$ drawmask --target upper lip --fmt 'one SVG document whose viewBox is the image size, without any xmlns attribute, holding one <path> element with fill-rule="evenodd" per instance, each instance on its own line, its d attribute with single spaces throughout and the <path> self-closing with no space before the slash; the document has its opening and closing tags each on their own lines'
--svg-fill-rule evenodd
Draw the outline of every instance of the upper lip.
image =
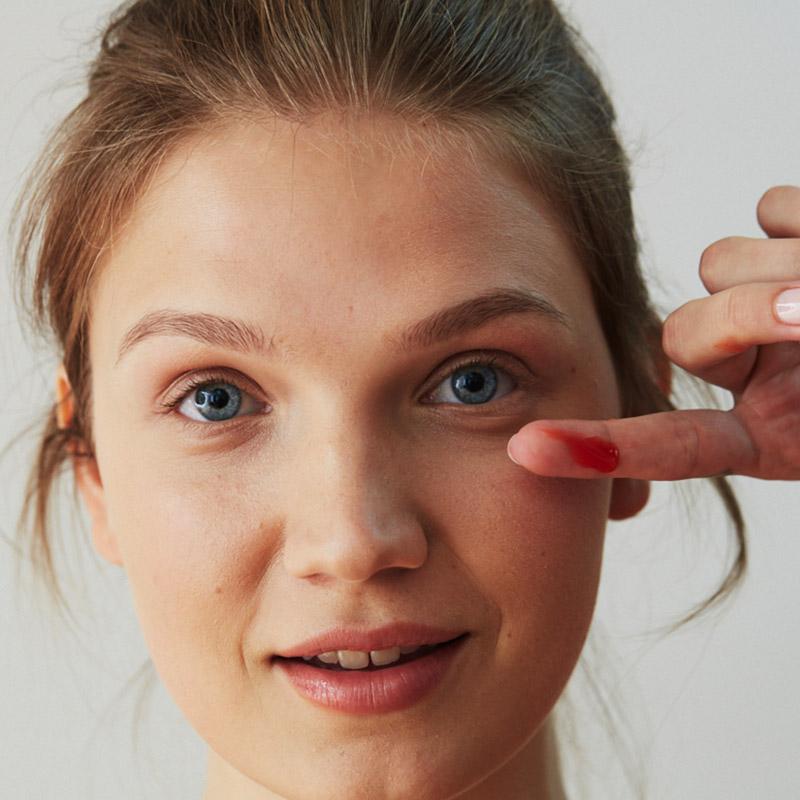
<svg viewBox="0 0 800 800">
<path fill-rule="evenodd" d="M 315 656 L 321 653 L 339 650 L 352 650 L 365 652 L 390 648 L 394 646 L 408 646 L 436 644 L 450 640 L 466 632 L 460 629 L 445 629 L 411 622 L 398 621 L 371 630 L 340 627 L 334 627 L 273 655 L 287 657 Z"/>
</svg>

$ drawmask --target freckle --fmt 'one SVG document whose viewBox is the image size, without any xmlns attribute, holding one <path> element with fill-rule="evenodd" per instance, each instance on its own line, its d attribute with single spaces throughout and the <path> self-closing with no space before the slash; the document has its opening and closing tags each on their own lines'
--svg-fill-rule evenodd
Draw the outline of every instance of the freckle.
<svg viewBox="0 0 800 800">
<path fill-rule="evenodd" d="M 221 594 L 222 592 L 222 587 L 220 586 L 216 586 L 215 589 L 215 593 L 217 594 Z"/>
</svg>

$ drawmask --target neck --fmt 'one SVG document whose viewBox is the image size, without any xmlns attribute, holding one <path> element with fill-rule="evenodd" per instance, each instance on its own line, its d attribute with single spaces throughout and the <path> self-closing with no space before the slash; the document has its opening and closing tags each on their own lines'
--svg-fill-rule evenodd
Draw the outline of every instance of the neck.
<svg viewBox="0 0 800 800">
<path fill-rule="evenodd" d="M 459 796 L 456 800 L 495 800 L 499 798 L 506 800 L 567 800 L 562 780 L 559 757 L 554 728 L 554 718 L 552 712 L 536 735 L 506 763 L 480 783 Z"/>
</svg>

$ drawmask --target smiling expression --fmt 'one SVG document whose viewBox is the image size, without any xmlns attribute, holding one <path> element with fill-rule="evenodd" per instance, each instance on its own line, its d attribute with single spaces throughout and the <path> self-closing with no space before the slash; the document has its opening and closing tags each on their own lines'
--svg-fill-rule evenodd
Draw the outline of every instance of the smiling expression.
<svg viewBox="0 0 800 800">
<path fill-rule="evenodd" d="M 539 478 L 511 462 L 505 450 L 509 437 L 533 418 L 608 418 L 621 412 L 611 360 L 596 314 L 586 273 L 539 195 L 510 169 L 488 159 L 471 162 L 458 149 L 387 156 L 372 148 L 341 144 L 323 123 L 297 130 L 286 123 L 239 123 L 185 142 L 164 161 L 115 242 L 93 288 L 90 336 L 94 438 L 100 483 L 87 490 L 97 548 L 111 561 L 124 565 L 147 646 L 160 677 L 193 727 L 232 768 L 277 793 L 322 799 L 334 784 L 345 798 L 443 798 L 479 781 L 531 744 L 576 665 L 594 610 L 612 481 Z M 471 632 L 455 666 L 432 695 L 402 712 L 356 717 L 319 708 L 299 697 L 268 660 L 272 655 L 338 623 L 373 628 L 398 619 Z"/>
</svg>

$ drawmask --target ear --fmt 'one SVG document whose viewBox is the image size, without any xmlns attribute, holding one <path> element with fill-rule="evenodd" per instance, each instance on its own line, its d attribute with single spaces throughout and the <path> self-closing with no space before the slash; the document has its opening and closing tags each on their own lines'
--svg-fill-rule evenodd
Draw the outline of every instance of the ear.
<svg viewBox="0 0 800 800">
<path fill-rule="evenodd" d="M 108 524 L 104 491 L 96 459 L 93 455 L 76 453 L 74 443 L 71 449 L 73 470 L 76 482 L 91 520 L 92 534 L 95 550 L 109 562 L 116 565 L 123 565 L 116 538 L 110 530 Z M 71 387 L 63 363 L 58 366 L 56 378 L 57 414 L 57 423 L 59 428 L 64 429 L 71 425 L 74 414 L 74 402 Z"/>
<path fill-rule="evenodd" d="M 628 478 L 614 478 L 613 483 L 608 518 L 612 520 L 623 520 L 634 516 L 640 512 L 647 503 L 650 493 L 650 481 Z"/>
<path fill-rule="evenodd" d="M 628 478 L 615 478 L 613 485 L 608 517 L 612 520 L 622 520 L 635 516 L 644 508 L 648 501 L 650 494 L 650 482 L 644 480 Z M 655 380 L 661 390 L 666 397 L 670 396 L 672 381 L 672 364 L 664 352 L 661 342 L 661 333 L 659 328 L 659 335 L 650 337 L 650 349 L 652 356 L 652 367 Z"/>
<path fill-rule="evenodd" d="M 650 482 L 631 478 L 615 478 L 611 493 L 611 501 L 608 511 L 608 518 L 619 520 L 636 516 L 646 505 L 650 497 Z M 661 344 L 661 329 L 659 326 L 657 335 L 654 333 L 650 335 L 650 352 L 652 357 L 651 366 L 653 378 L 665 397 L 669 397 L 672 387 L 672 363 L 667 356 Z"/>
</svg>

